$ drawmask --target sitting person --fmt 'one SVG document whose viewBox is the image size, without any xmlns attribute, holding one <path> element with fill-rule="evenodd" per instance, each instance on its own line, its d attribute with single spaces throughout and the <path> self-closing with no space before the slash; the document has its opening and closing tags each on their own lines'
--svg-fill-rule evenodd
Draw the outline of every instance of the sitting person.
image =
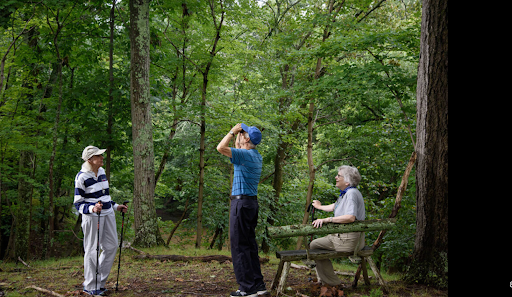
<svg viewBox="0 0 512 297">
<path fill-rule="evenodd" d="M 334 212 L 334 216 L 323 219 L 318 219 L 312 222 L 315 228 L 320 228 L 325 223 L 351 223 L 357 220 L 365 220 L 365 209 L 363 197 L 359 190 L 356 188 L 362 178 L 356 167 L 343 165 L 339 167 L 336 179 L 336 185 L 341 191 L 340 195 L 336 202 L 332 204 L 324 206 L 320 201 L 314 200 L 312 205 L 317 209 L 325 211 Z M 310 249 L 322 249 L 340 251 L 353 252 L 357 245 L 359 238 L 360 242 L 359 249 L 363 248 L 365 244 L 364 232 L 353 232 L 349 233 L 331 234 L 324 237 L 313 240 L 310 245 Z M 330 258 L 323 260 L 316 260 L 316 269 L 318 280 L 327 285 L 334 286 L 341 284 L 341 280 L 336 276 Z"/>
</svg>

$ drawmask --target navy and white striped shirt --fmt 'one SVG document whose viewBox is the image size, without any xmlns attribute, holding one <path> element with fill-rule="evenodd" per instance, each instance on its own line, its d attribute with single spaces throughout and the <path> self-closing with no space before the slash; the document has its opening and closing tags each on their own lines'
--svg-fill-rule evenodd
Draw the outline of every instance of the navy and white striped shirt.
<svg viewBox="0 0 512 297">
<path fill-rule="evenodd" d="M 231 195 L 242 195 L 255 196 L 257 195 L 258 187 L 262 169 L 262 157 L 256 149 L 251 149 L 251 150 L 231 148 L 231 152 L 232 156 L 230 160 L 234 165 L 234 175 Z"/>
<path fill-rule="evenodd" d="M 112 201 L 109 192 L 109 186 L 104 169 L 101 166 L 98 170 L 98 176 L 88 168 L 87 164 L 83 163 L 82 170 L 75 176 L 75 184 L 74 205 L 80 214 L 92 214 L 92 210 L 94 206 L 98 201 L 102 201 L 103 207 L 101 212 L 101 216 L 105 216 L 113 211 L 117 208 L 116 202 Z"/>
</svg>

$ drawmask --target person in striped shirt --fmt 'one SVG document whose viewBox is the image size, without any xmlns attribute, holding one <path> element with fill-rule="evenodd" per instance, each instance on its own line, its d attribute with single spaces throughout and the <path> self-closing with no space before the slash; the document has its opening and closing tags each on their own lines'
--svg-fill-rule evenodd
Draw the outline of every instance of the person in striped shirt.
<svg viewBox="0 0 512 297">
<path fill-rule="evenodd" d="M 74 205 L 77 210 L 82 216 L 82 228 L 84 235 L 84 280 L 83 284 L 85 293 L 91 295 L 107 295 L 106 282 L 108 277 L 116 255 L 118 244 L 115 215 L 114 210 L 121 211 L 126 213 L 127 209 L 126 205 L 118 204 L 111 200 L 109 189 L 109 184 L 103 167 L 103 153 L 107 150 L 92 146 L 88 146 L 83 150 L 82 157 L 84 161 L 81 169 L 75 177 L 75 186 Z M 98 282 L 96 285 L 96 279 L 98 227 L 98 220 L 100 220 L 99 229 L 99 245 L 102 251 L 98 262 Z"/>
</svg>

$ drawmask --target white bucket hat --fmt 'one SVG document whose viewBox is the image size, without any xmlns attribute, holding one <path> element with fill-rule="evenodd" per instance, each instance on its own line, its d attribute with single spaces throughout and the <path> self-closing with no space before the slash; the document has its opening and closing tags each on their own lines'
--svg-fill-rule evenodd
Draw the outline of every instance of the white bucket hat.
<svg viewBox="0 0 512 297">
<path fill-rule="evenodd" d="M 103 154 L 106 150 L 107 149 L 99 149 L 98 147 L 92 146 L 87 146 L 83 151 L 82 155 L 82 159 L 85 161 L 89 160 L 92 157 L 96 155 L 99 155 Z"/>
</svg>

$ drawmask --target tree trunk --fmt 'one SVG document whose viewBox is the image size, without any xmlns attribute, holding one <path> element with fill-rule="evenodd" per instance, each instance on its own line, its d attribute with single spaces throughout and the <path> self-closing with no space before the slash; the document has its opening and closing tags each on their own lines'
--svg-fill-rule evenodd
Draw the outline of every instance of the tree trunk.
<svg viewBox="0 0 512 297">
<path fill-rule="evenodd" d="M 274 159 L 274 173 L 272 185 L 274 190 L 274 199 L 273 203 L 270 203 L 270 211 L 271 215 L 267 219 L 267 223 L 270 227 L 274 225 L 273 215 L 277 212 L 279 197 L 282 190 L 284 169 L 283 171 L 286 154 L 290 148 L 292 146 L 283 140 L 283 136 L 287 132 L 278 134 L 278 143 L 276 155 Z M 281 87 L 283 91 L 288 90 L 293 86 L 294 79 L 293 66 L 290 70 L 290 66 L 287 64 L 280 68 L 281 80 Z M 279 99 L 279 114 L 285 114 L 289 109 L 292 99 L 288 96 L 281 96 Z M 281 130 L 286 131 L 291 128 L 292 132 L 296 130 L 300 121 L 296 120 L 290 128 L 288 121 L 280 121 L 280 126 Z M 261 246 L 261 250 L 265 253 L 269 253 L 270 249 L 270 245 L 264 237 Z"/>
<path fill-rule="evenodd" d="M 164 244 L 158 227 L 154 196 L 155 185 L 153 136 L 152 127 L 150 97 L 149 70 L 149 51 L 150 47 L 149 18 L 149 0 L 130 0 L 129 4 L 130 10 L 130 32 L 131 64 L 130 86 L 132 128 L 132 138 L 134 165 L 134 216 L 135 238 L 133 244 L 140 247 L 149 247 Z"/>
<path fill-rule="evenodd" d="M 413 263 L 408 272 L 408 279 L 417 282 L 442 287 L 448 287 L 447 273 L 448 253 L 448 8 L 447 1 L 439 0 L 423 0 L 420 59 L 418 70 L 417 97 L 417 167 L 416 172 L 417 224 L 415 246 L 413 256 Z"/>
<path fill-rule="evenodd" d="M 113 115 L 113 104 L 114 100 L 113 95 L 114 86 L 113 65 L 114 36 L 114 25 L 115 9 L 115 5 L 117 0 L 112 0 L 112 7 L 110 13 L 110 31 L 109 54 L 109 80 L 110 84 L 109 89 L 108 112 L 107 130 L 107 134 L 106 149 L 107 147 L 105 162 L 105 169 L 107 180 L 111 182 L 110 176 L 111 170 L 111 158 L 112 144 L 113 142 L 112 137 Z"/>
<path fill-rule="evenodd" d="M 310 203 L 311 203 L 314 186 L 316 171 L 314 164 L 313 155 L 313 130 L 314 122 L 313 115 L 315 108 L 315 104 L 313 98 L 310 103 L 308 117 L 308 134 L 307 155 L 309 179 L 306 198 L 306 202 L 304 212 L 303 220 L 302 224 L 306 224 L 308 220 L 309 216 L 309 212 L 307 210 Z M 296 249 L 300 249 L 302 242 L 303 237 L 299 237 L 296 245 Z"/>
<path fill-rule="evenodd" d="M 31 161 L 34 157 L 34 153 L 29 151 L 20 151 L 19 168 L 18 190 L 17 209 L 17 214 L 15 218 L 15 224 L 16 228 L 15 233 L 15 253 L 14 258 L 28 259 L 29 247 L 29 222 L 30 215 L 28 207 L 31 203 L 30 199 L 31 195 L 31 186 L 28 181 L 31 177 L 32 170 Z"/>
<path fill-rule="evenodd" d="M 314 187 L 316 173 L 316 169 L 314 165 L 313 154 L 313 133 L 315 121 L 314 117 L 315 107 L 315 98 L 310 99 L 308 117 L 308 136 L 307 153 L 309 180 L 308 184 L 305 208 L 304 209 L 303 224 L 307 223 L 309 216 L 309 214 L 307 210 L 310 203 L 311 203 Z M 329 0 L 327 6 L 328 10 L 328 14 L 332 22 L 335 22 L 336 17 L 344 3 L 344 0 L 340 3 L 334 3 L 337 1 Z M 316 65 L 314 79 L 314 84 L 322 75 L 322 58 L 318 57 Z M 324 29 L 322 43 L 331 35 L 330 29 L 331 25 L 329 23 Z M 296 248 L 299 249 L 302 244 L 302 238 L 298 238 Z"/>
<path fill-rule="evenodd" d="M 202 90 L 201 111 L 200 139 L 200 143 L 199 178 L 198 204 L 197 216 L 197 220 L 196 239 L 195 248 L 199 249 L 201 246 L 202 236 L 203 232 L 202 227 L 202 210 L 204 187 L 204 171 L 205 163 L 204 159 L 205 147 L 205 135 L 206 125 L 205 121 L 206 95 L 206 90 L 208 81 L 207 77 L 208 73 L 207 72 L 203 74 L 203 86 Z"/>
<path fill-rule="evenodd" d="M 12 249 L 12 252 L 6 252 L 5 259 L 16 259 L 19 257 L 26 260 L 29 256 L 30 250 L 30 231 L 32 203 L 32 199 L 33 185 L 29 182 L 34 176 L 36 155 L 32 147 L 33 143 L 29 140 L 27 148 L 32 150 L 21 150 L 20 153 L 18 175 L 18 190 L 16 203 L 18 207 L 17 211 L 11 222 L 11 230 L 7 250 Z M 32 90 L 31 81 L 35 79 L 37 68 L 34 63 L 30 63 L 31 70 L 22 84 L 23 89 Z M 35 50 L 36 38 L 35 29 L 24 33 L 24 42 L 33 50 Z M 33 92 L 26 91 L 19 95 L 26 98 L 26 102 L 27 106 L 33 106 L 34 99 Z M 0 214 L 2 209 L 2 200 L 1 195 L 5 193 L 0 185 Z M 7 203 L 11 202 L 11 213 L 13 213 L 12 208 L 13 204 L 12 199 L 7 199 Z M 33 131 L 29 131 L 30 135 L 36 135 Z M 2 155 L 2 165 L 3 163 L 4 155 Z M 49 82 L 54 84 L 55 80 Z"/>
<path fill-rule="evenodd" d="M 187 198 L 184 209 L 182 215 L 179 220 L 175 225 L 171 231 L 168 238 L 166 242 L 166 245 L 170 245 L 169 244 L 174 234 L 184 219 L 188 210 L 189 204 L 189 198 Z"/>
<path fill-rule="evenodd" d="M 208 63 L 203 71 L 199 70 L 203 77 L 201 107 L 200 141 L 200 157 L 199 166 L 200 170 L 199 177 L 198 202 L 196 239 L 195 248 L 201 248 L 201 243 L 203 231 L 202 224 L 202 210 L 204 186 L 204 173 L 205 163 L 204 159 L 205 147 L 205 136 L 206 124 L 205 120 L 206 108 L 206 95 L 208 83 L 208 76 L 213 60 L 217 53 L 217 46 L 220 39 L 220 34 L 223 24 L 225 12 L 222 1 L 219 1 L 221 14 L 219 22 L 217 26 L 217 20 L 215 14 L 215 8 L 213 2 L 210 3 L 211 14 L 216 33 L 212 47 L 212 49 L 209 53 L 210 57 Z"/>
<path fill-rule="evenodd" d="M 292 237 L 309 235 L 313 234 L 318 235 L 322 235 L 338 233 L 359 232 L 382 230 L 387 230 L 392 228 L 396 222 L 396 218 L 389 218 L 385 219 L 381 219 L 360 221 L 356 221 L 352 223 L 343 224 L 333 223 L 326 223 L 320 228 L 316 228 L 310 224 L 302 225 L 292 225 L 273 227 L 267 227 L 269 237 L 274 238 Z"/>
<path fill-rule="evenodd" d="M 53 240 L 53 235 L 55 228 L 55 217 L 57 214 L 57 209 L 54 202 L 54 196 L 56 191 L 54 184 L 54 169 L 56 150 L 57 145 L 58 131 L 60 119 L 60 114 L 62 103 L 62 65 L 60 57 L 57 49 L 57 59 L 59 60 L 57 65 L 59 88 L 59 97 L 55 121 L 53 131 L 53 136 L 52 153 L 50 157 L 49 166 L 49 208 L 50 212 L 49 221 L 48 242 L 52 245 Z M 56 34 L 54 41 L 56 49 L 57 36 Z M 51 248 L 50 251 L 46 256 L 51 256 Z"/>
</svg>

